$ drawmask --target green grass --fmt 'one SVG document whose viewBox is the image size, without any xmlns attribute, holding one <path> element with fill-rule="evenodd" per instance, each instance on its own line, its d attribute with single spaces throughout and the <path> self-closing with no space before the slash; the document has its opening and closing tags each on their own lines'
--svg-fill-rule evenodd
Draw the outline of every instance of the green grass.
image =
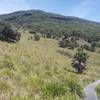
<svg viewBox="0 0 100 100">
<path fill-rule="evenodd" d="M 99 53 L 94 53 L 88 52 L 90 57 L 89 58 L 87 65 L 87 70 L 81 75 L 76 73 L 76 72 L 71 66 L 72 57 L 75 52 L 75 50 L 67 49 L 68 48 L 63 49 L 58 46 L 58 42 L 57 40 L 49 39 L 44 38 L 46 39 L 41 38 L 40 41 L 28 40 L 26 39 L 30 36 L 29 35 L 27 31 L 25 35 L 23 32 L 22 37 L 20 42 L 14 44 L 12 43 L 0 42 L 0 91 L 2 91 L 3 96 L 3 100 L 7 97 L 8 99 L 10 98 L 13 100 L 81 100 L 83 96 L 83 86 L 95 80 L 100 78 L 99 70 L 100 60 L 100 55 L 97 54 Z"/>
</svg>

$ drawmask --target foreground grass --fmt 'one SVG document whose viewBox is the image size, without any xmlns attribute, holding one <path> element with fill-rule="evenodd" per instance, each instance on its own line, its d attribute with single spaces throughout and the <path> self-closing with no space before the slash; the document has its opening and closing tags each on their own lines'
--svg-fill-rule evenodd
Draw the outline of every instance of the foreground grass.
<svg viewBox="0 0 100 100">
<path fill-rule="evenodd" d="M 0 42 L 0 99 L 3 100 L 81 100 L 83 96 L 82 89 L 83 91 L 83 86 L 95 80 L 100 78 L 99 70 L 100 60 L 100 56 L 96 53 L 89 53 L 90 57 L 88 61 L 88 66 L 86 71 L 81 75 L 76 73 L 74 69 L 71 67 L 71 63 L 72 57 L 75 52 L 75 49 L 74 51 L 69 49 L 63 49 L 58 46 L 58 44 L 57 40 L 49 39 L 42 39 L 42 37 L 40 41 L 26 40 L 30 36 L 26 34 L 23 34 L 21 41 L 15 44 L 11 44 L 4 42 Z"/>
<path fill-rule="evenodd" d="M 100 86 L 99 84 L 96 88 L 97 93 L 99 100 L 100 100 Z"/>
</svg>

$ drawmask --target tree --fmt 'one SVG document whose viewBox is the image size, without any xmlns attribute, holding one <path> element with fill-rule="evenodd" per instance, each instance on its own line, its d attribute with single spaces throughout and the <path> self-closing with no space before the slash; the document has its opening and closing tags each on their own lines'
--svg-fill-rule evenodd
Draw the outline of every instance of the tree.
<svg viewBox="0 0 100 100">
<path fill-rule="evenodd" d="M 79 47 L 77 50 L 76 54 L 74 55 L 74 59 L 72 63 L 72 67 L 73 67 L 77 70 L 78 70 L 79 73 L 82 73 L 85 68 L 87 59 L 88 57 L 87 53 L 84 52 L 83 47 Z"/>
<path fill-rule="evenodd" d="M 0 38 L 2 38 L 4 40 L 11 42 L 15 42 L 20 40 L 21 35 L 18 31 L 13 29 L 12 26 L 11 26 L 8 24 L 4 24 L 2 31 L 0 34 Z"/>
</svg>

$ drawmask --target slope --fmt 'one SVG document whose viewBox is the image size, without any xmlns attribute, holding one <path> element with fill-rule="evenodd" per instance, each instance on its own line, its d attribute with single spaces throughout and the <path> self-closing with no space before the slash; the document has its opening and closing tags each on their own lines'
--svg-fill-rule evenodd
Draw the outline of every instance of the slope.
<svg viewBox="0 0 100 100">
<path fill-rule="evenodd" d="M 26 11 L 20 11 L 9 14 L 3 15 L 0 16 L 1 20 L 3 20 L 13 24 L 14 25 L 19 28 L 22 28 L 26 30 L 33 31 L 33 32 L 36 31 L 42 33 L 48 33 L 48 32 L 55 35 L 59 35 L 58 36 L 65 32 L 69 33 L 67 34 L 72 34 L 73 31 L 75 31 L 81 35 L 81 37 L 85 37 L 85 38 L 87 37 L 94 38 L 92 37 L 96 38 L 100 37 L 100 23 L 94 22 L 79 18 L 70 16 L 64 16 L 56 14 L 49 13 L 39 10 L 30 10 Z"/>
</svg>

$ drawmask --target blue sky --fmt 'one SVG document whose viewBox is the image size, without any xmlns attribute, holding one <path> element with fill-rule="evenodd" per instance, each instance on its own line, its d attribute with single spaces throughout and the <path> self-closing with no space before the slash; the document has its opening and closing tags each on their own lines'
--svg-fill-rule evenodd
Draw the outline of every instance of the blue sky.
<svg viewBox="0 0 100 100">
<path fill-rule="evenodd" d="M 84 18 L 95 21 L 99 21 L 100 23 L 100 12 L 99 14 L 100 6 L 100 0 L 0 0 L 0 14 L 3 14 L 12 12 L 20 10 L 24 10 L 35 9 L 44 10 L 44 11 L 56 13 L 68 16 L 74 16 Z"/>
</svg>

